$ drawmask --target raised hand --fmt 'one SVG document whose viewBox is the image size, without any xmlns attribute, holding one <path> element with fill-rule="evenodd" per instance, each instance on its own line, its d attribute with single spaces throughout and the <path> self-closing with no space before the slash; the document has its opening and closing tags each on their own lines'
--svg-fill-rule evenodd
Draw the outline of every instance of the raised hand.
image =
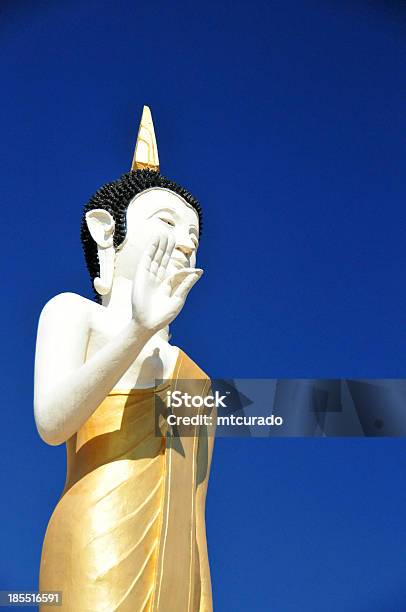
<svg viewBox="0 0 406 612">
<path fill-rule="evenodd" d="M 157 332 L 174 320 L 181 310 L 190 290 L 202 274 L 203 270 L 195 268 L 183 268 L 170 275 L 168 273 L 168 265 L 175 246 L 174 238 L 166 234 L 161 234 L 154 237 L 138 264 L 134 279 L 132 297 L 133 317 L 139 325 L 151 331 Z"/>
</svg>

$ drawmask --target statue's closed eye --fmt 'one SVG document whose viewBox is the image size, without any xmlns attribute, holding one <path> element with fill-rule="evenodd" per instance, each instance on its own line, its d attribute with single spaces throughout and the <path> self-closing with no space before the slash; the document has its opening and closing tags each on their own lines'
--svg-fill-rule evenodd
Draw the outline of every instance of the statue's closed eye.
<svg viewBox="0 0 406 612">
<path fill-rule="evenodd" d="M 172 227 L 175 227 L 175 224 L 173 220 L 166 218 L 160 217 L 159 216 L 160 220 L 169 225 Z"/>
</svg>

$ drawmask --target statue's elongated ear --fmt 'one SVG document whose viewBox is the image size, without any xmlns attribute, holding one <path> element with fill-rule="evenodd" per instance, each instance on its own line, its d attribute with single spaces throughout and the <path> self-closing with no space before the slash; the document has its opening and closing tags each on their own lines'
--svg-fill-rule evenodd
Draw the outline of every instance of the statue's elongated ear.
<svg viewBox="0 0 406 612">
<path fill-rule="evenodd" d="M 113 240 L 115 225 L 114 219 L 110 213 L 103 209 L 95 209 L 86 213 L 86 221 L 88 229 L 93 239 L 100 248 L 107 248 L 113 246 Z"/>
<path fill-rule="evenodd" d="M 97 292 L 101 295 L 106 295 L 110 292 L 112 285 L 114 269 L 115 252 L 113 242 L 115 224 L 113 218 L 109 212 L 103 209 L 95 209 L 86 213 L 86 224 L 93 239 L 97 244 L 97 248 L 100 271 L 99 276 L 94 279 L 94 286 Z"/>
</svg>

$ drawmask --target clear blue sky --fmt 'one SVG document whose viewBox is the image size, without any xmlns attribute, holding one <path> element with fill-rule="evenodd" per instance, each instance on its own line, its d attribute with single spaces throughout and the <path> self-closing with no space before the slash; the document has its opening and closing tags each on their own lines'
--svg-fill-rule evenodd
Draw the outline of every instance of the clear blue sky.
<svg viewBox="0 0 406 612">
<path fill-rule="evenodd" d="M 63 290 L 91 296 L 79 242 L 80 209 L 96 188 L 129 169 L 142 104 L 149 104 L 153 112 L 163 173 L 190 188 L 200 199 L 206 216 L 199 263 L 206 271 L 172 330 L 174 340 L 212 377 L 403 377 L 406 371 L 406 7 L 401 1 L 323 0 L 164 2 L 137 2 L 133 0 L 3 0 L 0 9 L 0 58 L 2 97 L 0 120 L 3 290 L 0 312 L 2 330 L 1 545 L 0 588 L 36 588 L 41 545 L 46 525 L 64 483 L 65 450 L 44 445 L 36 434 L 32 411 L 33 361 L 37 319 L 44 302 Z M 215 606 L 217 612 L 404 612 L 406 608 L 406 442 L 402 440 L 272 440 L 219 439 L 214 456 L 207 517 Z"/>
</svg>

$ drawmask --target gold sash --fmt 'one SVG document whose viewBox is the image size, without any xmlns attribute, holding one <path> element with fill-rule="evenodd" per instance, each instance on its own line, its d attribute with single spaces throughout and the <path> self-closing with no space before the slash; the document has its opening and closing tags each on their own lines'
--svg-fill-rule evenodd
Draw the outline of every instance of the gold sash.
<svg viewBox="0 0 406 612">
<path fill-rule="evenodd" d="M 65 488 L 49 522 L 43 545 L 40 573 L 40 591 L 62 591 L 62 610 L 72 612 L 131 612 L 210 612 L 212 608 L 204 519 L 205 490 L 210 466 L 210 442 L 200 426 L 181 438 L 156 436 L 155 407 L 156 394 L 164 402 L 167 391 L 177 389 L 204 396 L 209 392 L 210 380 L 186 354 L 180 351 L 171 380 L 153 389 L 113 390 L 76 434 L 67 441 L 67 474 Z"/>
</svg>

